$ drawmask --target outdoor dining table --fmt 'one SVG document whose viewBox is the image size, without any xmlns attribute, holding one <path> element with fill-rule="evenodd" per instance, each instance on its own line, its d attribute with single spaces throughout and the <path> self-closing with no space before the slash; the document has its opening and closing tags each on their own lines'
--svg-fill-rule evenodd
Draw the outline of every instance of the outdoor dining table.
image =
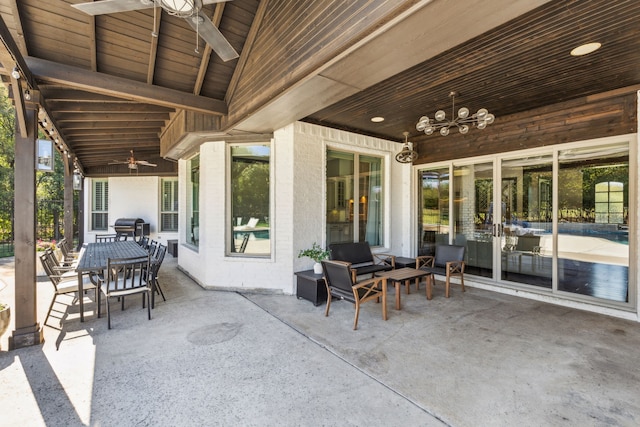
<svg viewBox="0 0 640 427">
<path fill-rule="evenodd" d="M 83 274 L 91 272 L 99 272 L 107 269 L 108 258 L 126 258 L 147 256 L 148 252 L 134 241 L 117 241 L 113 242 L 89 243 L 84 245 L 80 251 L 78 263 L 76 269 L 78 274 L 80 321 L 84 322 L 84 305 L 82 296 L 83 292 Z"/>
</svg>

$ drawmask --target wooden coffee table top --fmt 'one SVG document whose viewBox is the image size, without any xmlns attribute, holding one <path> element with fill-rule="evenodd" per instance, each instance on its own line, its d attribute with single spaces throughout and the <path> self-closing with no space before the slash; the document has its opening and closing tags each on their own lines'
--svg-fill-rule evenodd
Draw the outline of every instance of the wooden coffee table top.
<svg viewBox="0 0 640 427">
<path fill-rule="evenodd" d="M 430 274 L 430 272 L 418 269 L 412 268 L 402 268 L 389 271 L 379 272 L 375 274 L 378 277 L 385 277 L 389 280 L 394 281 L 404 281 L 421 277 L 426 276 Z"/>
</svg>

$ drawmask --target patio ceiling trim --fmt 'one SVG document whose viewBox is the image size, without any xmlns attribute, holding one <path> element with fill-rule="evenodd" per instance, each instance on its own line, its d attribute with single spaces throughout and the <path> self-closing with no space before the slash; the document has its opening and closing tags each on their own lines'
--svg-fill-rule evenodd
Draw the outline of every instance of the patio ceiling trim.
<svg viewBox="0 0 640 427">
<path fill-rule="evenodd" d="M 89 91 L 94 93 L 122 98 L 140 102 L 163 106 L 176 109 L 182 109 L 215 115 L 226 115 L 228 111 L 226 102 L 219 100 L 191 94 L 168 88 L 152 85 L 102 73 L 89 71 L 79 68 L 33 57 L 26 57 L 25 61 L 35 78 L 42 82 L 52 84 L 60 84 Z"/>
</svg>

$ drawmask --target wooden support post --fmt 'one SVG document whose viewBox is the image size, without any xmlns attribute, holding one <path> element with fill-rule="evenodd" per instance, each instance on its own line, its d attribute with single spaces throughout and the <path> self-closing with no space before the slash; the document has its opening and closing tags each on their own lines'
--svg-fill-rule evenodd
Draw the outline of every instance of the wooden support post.
<svg viewBox="0 0 640 427">
<path fill-rule="evenodd" d="M 15 226 L 15 233 L 14 237 L 15 247 L 15 329 L 9 339 L 9 348 L 14 349 L 43 343 L 43 334 L 37 318 L 36 259 L 36 239 L 35 226 L 36 208 L 35 185 L 35 150 L 37 134 L 37 105 L 28 105 L 25 113 L 26 137 L 22 137 L 20 132 L 16 129 L 15 142 Z"/>
</svg>

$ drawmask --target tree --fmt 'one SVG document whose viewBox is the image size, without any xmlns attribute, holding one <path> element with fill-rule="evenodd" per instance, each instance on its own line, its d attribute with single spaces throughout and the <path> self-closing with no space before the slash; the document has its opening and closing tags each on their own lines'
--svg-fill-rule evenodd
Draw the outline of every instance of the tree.
<svg viewBox="0 0 640 427">
<path fill-rule="evenodd" d="M 7 90 L 5 86 L 0 85 L 0 241 L 8 240 L 12 238 L 13 207 L 14 193 L 14 163 L 15 159 L 14 150 L 15 118 L 15 110 L 7 95 Z"/>
</svg>

